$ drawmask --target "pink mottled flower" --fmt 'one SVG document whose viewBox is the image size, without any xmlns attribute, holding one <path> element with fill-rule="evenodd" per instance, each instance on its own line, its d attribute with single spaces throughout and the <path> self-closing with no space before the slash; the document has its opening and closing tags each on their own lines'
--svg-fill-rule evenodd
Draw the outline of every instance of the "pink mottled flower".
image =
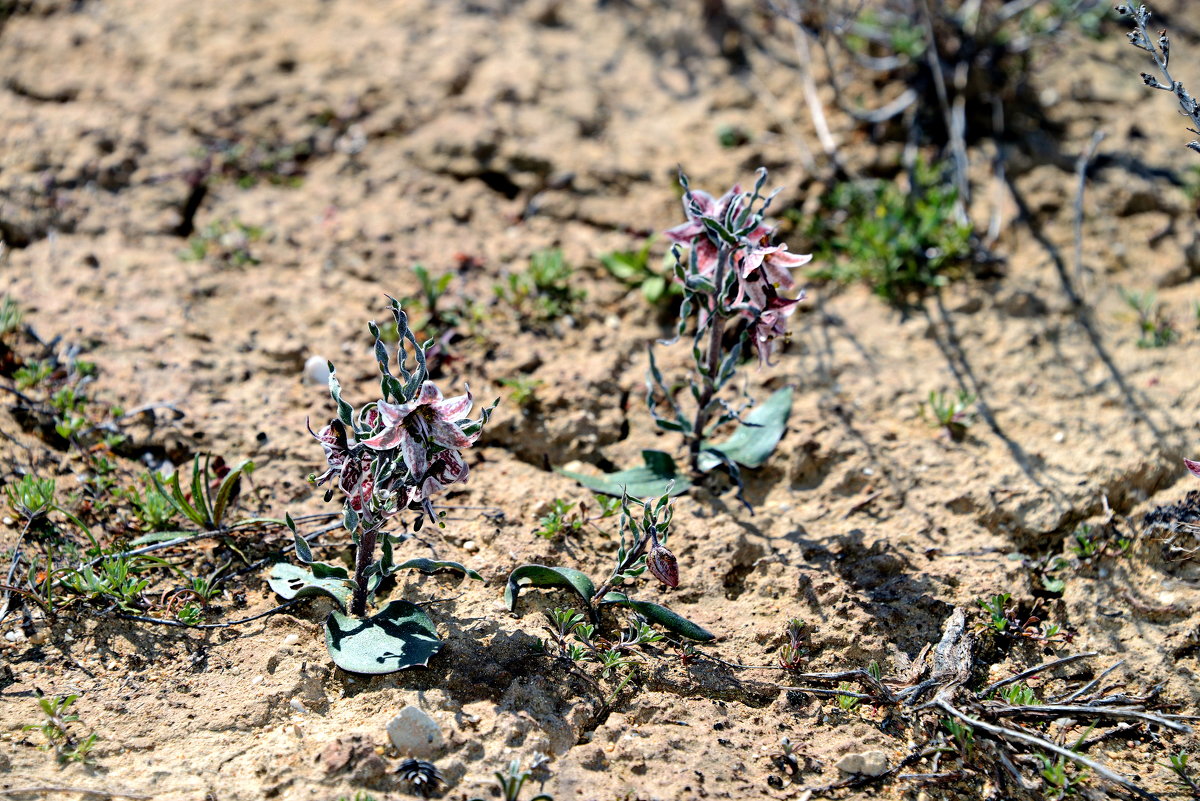
<svg viewBox="0 0 1200 801">
<path fill-rule="evenodd" d="M 789 252 L 786 243 L 774 246 L 753 248 L 743 255 L 740 262 L 741 276 L 746 279 L 750 278 L 756 269 L 761 269 L 763 279 L 776 288 L 791 289 L 796 284 L 789 270 L 809 263 L 812 258 L 811 254 L 796 254 Z"/>
<path fill-rule="evenodd" d="M 456 450 L 445 450 L 434 455 L 431 460 L 429 469 L 424 480 L 421 485 L 421 494 L 425 499 L 444 490 L 455 483 L 464 482 L 468 479 L 469 471 L 468 466 L 460 453 Z"/>
<path fill-rule="evenodd" d="M 709 276 L 715 271 L 718 257 L 718 249 L 711 239 L 702 221 L 706 218 L 722 222 L 730 210 L 731 204 L 736 203 L 740 206 L 742 193 L 740 185 L 736 185 L 718 200 L 714 200 L 712 195 L 702 190 L 690 190 L 684 193 L 683 204 L 687 222 L 663 232 L 670 241 L 692 248 L 695 252 L 697 271 L 702 275 Z"/>
<path fill-rule="evenodd" d="M 1188 470 L 1195 476 L 1200 477 L 1200 461 L 1195 461 L 1185 458 L 1183 461 Z"/>
<path fill-rule="evenodd" d="M 794 312 L 796 307 L 804 297 L 803 291 L 794 299 L 779 296 L 772 286 L 759 284 L 753 287 L 754 291 L 748 293 L 753 297 L 760 294 L 761 300 L 755 301 L 759 311 L 758 315 L 747 314 L 753 321 L 752 336 L 761 364 L 770 364 L 769 358 L 773 347 L 773 340 L 787 334 L 787 320 Z"/>
<path fill-rule="evenodd" d="M 400 449 L 402 457 L 410 472 L 419 481 L 430 468 L 428 450 L 431 443 L 449 449 L 469 447 L 479 435 L 469 436 L 454 422 L 466 418 L 473 403 L 469 389 L 462 395 L 446 399 L 432 381 L 426 381 L 421 386 L 414 401 L 394 405 L 380 400 L 376 405 L 385 427 L 373 437 L 363 440 L 362 444 L 374 450 Z"/>
</svg>

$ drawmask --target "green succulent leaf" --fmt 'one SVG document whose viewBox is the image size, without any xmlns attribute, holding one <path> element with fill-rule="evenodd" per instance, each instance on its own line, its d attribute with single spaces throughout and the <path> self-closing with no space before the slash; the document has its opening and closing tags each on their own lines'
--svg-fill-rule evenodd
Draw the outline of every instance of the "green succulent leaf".
<svg viewBox="0 0 1200 801">
<path fill-rule="evenodd" d="M 793 392 L 789 386 L 774 393 L 763 403 L 746 415 L 745 422 L 753 425 L 739 425 L 728 439 L 719 444 L 705 442 L 705 448 L 721 452 L 731 460 L 748 468 L 756 468 L 762 465 L 775 449 L 783 435 L 790 412 Z M 723 460 L 712 454 L 701 453 L 698 465 L 702 471 L 707 472 L 721 464 Z"/>
<path fill-rule="evenodd" d="M 670 495 L 681 495 L 692 486 L 687 476 L 679 473 L 672 457 L 665 452 L 653 450 L 643 450 L 642 455 L 645 465 L 638 467 L 599 476 L 582 474 L 559 469 L 559 473 L 575 480 L 589 489 L 607 495 L 619 497 L 626 491 L 630 497 L 639 498 L 664 495 L 673 481 Z"/>
<path fill-rule="evenodd" d="M 516 601 L 521 589 L 527 586 L 542 588 L 564 587 L 573 591 L 589 604 L 595 593 L 595 586 L 589 577 L 581 572 L 570 568 L 527 564 L 514 569 L 510 575 L 505 590 L 505 603 L 510 612 L 515 609 Z"/>
<path fill-rule="evenodd" d="M 460 563 L 451 561 L 437 561 L 425 558 L 414 558 L 391 568 L 390 573 L 405 569 L 414 569 L 426 574 L 431 574 L 439 572 L 454 572 L 462 574 L 470 578 L 482 581 L 482 576 L 477 572 L 464 566 Z"/>
<path fill-rule="evenodd" d="M 311 569 L 284 562 L 274 565 L 268 575 L 267 580 L 272 590 L 286 600 L 317 595 L 322 595 L 332 598 L 344 609 L 348 607 L 351 597 L 353 581 L 349 579 L 347 571 L 341 567 L 319 563 L 312 563 Z M 316 575 L 317 571 L 321 571 L 321 576 Z"/>
<path fill-rule="evenodd" d="M 663 606 L 649 602 L 632 600 L 620 592 L 610 592 L 603 598 L 603 603 L 625 606 L 633 609 L 649 620 L 678 635 L 699 641 L 710 641 L 716 637 L 712 633 Z"/>
<path fill-rule="evenodd" d="M 407 601 L 397 600 L 389 603 L 377 614 L 365 619 L 355 618 L 336 611 L 332 612 L 326 621 L 325 630 L 327 648 L 335 664 L 348 672 L 374 675 L 390 673 L 416 666 L 427 666 L 430 658 L 440 650 L 441 643 L 432 620 L 421 608 Z"/>
<path fill-rule="evenodd" d="M 294 540 L 295 552 L 298 560 L 304 564 L 311 564 L 313 561 L 313 557 L 309 543 L 299 534 L 293 519 L 289 512 L 285 518 L 285 523 L 292 533 Z"/>
</svg>

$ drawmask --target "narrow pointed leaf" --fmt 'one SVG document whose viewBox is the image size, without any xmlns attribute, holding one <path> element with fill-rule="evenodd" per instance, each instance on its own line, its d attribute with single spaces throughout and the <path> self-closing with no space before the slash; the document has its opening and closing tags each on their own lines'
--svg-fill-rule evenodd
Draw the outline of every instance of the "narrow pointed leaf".
<svg viewBox="0 0 1200 801">
<path fill-rule="evenodd" d="M 510 612 L 514 610 L 517 598 L 522 588 L 528 586 L 542 588 L 564 587 L 573 591 L 589 604 L 595 593 L 595 587 L 591 579 L 580 571 L 569 568 L 527 564 L 517 568 L 510 574 L 505 591 L 505 603 Z"/>
<path fill-rule="evenodd" d="M 351 405 L 342 399 L 340 383 L 336 377 L 333 362 L 328 362 L 329 376 L 328 385 L 331 396 L 335 402 L 338 410 L 338 416 L 342 423 L 353 432 L 353 409 Z"/>
<path fill-rule="evenodd" d="M 377 615 L 364 619 L 354 618 L 336 611 L 330 614 L 325 626 L 326 644 L 334 663 L 348 672 L 372 675 L 385 674 L 416 666 L 427 666 L 429 659 L 441 649 L 441 643 L 432 620 L 421 608 L 407 601 L 399 600 L 388 603 Z"/>
<path fill-rule="evenodd" d="M 731 460 L 749 468 L 756 468 L 762 465 L 775 449 L 783 435 L 790 412 L 792 400 L 792 389 L 787 387 L 774 393 L 762 404 L 745 416 L 746 425 L 739 425 L 728 439 L 719 444 L 705 442 L 705 449 L 719 451 Z M 723 461 L 714 454 L 702 453 L 699 462 L 700 469 L 707 473 Z"/>
<path fill-rule="evenodd" d="M 603 603 L 625 606 L 633 609 L 653 623 L 657 624 L 676 634 L 698 641 L 709 641 L 715 639 L 715 635 L 697 624 L 658 604 L 630 599 L 622 593 L 610 592 L 603 598 Z"/>
<path fill-rule="evenodd" d="M 200 455 L 198 454 L 194 457 L 192 477 L 192 504 L 201 516 L 203 525 L 210 529 L 214 527 L 211 512 L 211 507 L 208 502 L 206 484 L 209 473 L 207 458 L 202 469 L 200 462 Z"/>
<path fill-rule="evenodd" d="M 617 497 L 621 496 L 623 492 L 628 492 L 629 496 L 641 498 L 653 496 L 662 496 L 673 481 L 670 495 L 679 495 L 691 488 L 691 482 L 686 475 L 679 473 L 672 457 L 663 451 L 643 450 L 642 455 L 645 465 L 600 476 L 582 474 L 559 469 L 559 473 L 575 480 L 584 486 L 596 492 Z"/>
<path fill-rule="evenodd" d="M 214 523 L 219 524 L 223 517 L 234 488 L 243 473 L 249 474 L 254 468 L 253 462 L 249 460 L 243 460 L 230 470 L 223 480 L 218 490 L 217 496 L 214 502 L 212 511 Z"/>
<path fill-rule="evenodd" d="M 309 564 L 313 562 L 313 557 L 309 544 L 299 533 L 290 513 L 287 513 L 285 518 L 286 524 L 293 534 L 295 550 L 298 560 L 305 564 Z"/>
</svg>

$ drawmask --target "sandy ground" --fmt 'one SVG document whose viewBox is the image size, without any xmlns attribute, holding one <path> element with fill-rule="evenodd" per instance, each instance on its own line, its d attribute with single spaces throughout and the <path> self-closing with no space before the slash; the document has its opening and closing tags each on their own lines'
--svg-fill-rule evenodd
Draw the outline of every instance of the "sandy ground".
<svg viewBox="0 0 1200 801">
<path fill-rule="evenodd" d="M 547 466 L 633 464 L 642 448 L 676 449 L 678 442 L 654 432 L 642 402 L 646 342 L 667 334 L 669 320 L 599 267 L 597 253 L 629 248 L 678 221 L 676 167 L 716 192 L 767 164 L 782 208 L 812 209 L 819 176 L 805 165 L 815 142 L 787 26 L 759 9 L 733 5 L 753 41 L 741 66 L 722 56 L 693 5 L 650 2 L 155 2 L 23 2 L 0 32 L 4 96 L 0 129 L 0 230 L 9 246 L 0 279 L 41 339 L 77 344 L 99 370 L 89 395 L 107 406 L 170 405 L 136 419 L 121 476 L 137 476 L 139 452 L 181 463 L 197 451 L 256 461 L 239 515 L 328 512 L 303 479 L 321 463 L 303 421 L 330 416 L 328 394 L 301 379 L 310 355 L 333 359 L 358 404 L 375 385 L 365 319 L 385 317 L 385 296 L 415 293 L 411 264 L 457 273 L 451 291 L 478 309 L 439 380 L 448 392 L 468 381 L 479 399 L 506 398 L 472 459 L 472 481 L 447 502 L 498 512 L 455 511 L 434 551 L 482 571 L 483 585 L 442 577 L 411 583 L 413 596 L 452 598 L 434 609 L 446 647 L 429 668 L 366 680 L 333 668 L 321 642 L 322 601 L 229 630 L 186 631 L 68 612 L 49 630 L 9 617 L 0 654 L 12 680 L 0 686 L 0 788 L 65 785 L 175 799 L 337 798 L 365 788 L 377 797 L 404 797 L 383 727 L 405 704 L 420 706 L 440 724 L 447 743 L 437 757 L 453 799 L 482 793 L 510 758 L 549 757 L 536 776 L 557 799 L 802 798 L 802 787 L 838 781 L 842 755 L 875 748 L 899 760 L 912 745 L 881 711 L 783 691 L 787 674 L 683 659 L 670 649 L 649 658 L 639 680 L 611 704 L 533 650 L 553 595 L 530 593 L 515 616 L 500 601 L 508 570 L 530 560 L 603 571 L 616 543 L 594 527 L 554 543 L 532 534 L 550 500 L 591 497 Z M 1005 144 L 1006 181 L 993 178 L 994 143 L 972 144 L 973 220 L 999 220 L 999 276 L 960 283 L 903 316 L 860 287 L 813 286 L 775 367 L 747 370 L 752 395 L 790 384 L 797 392 L 786 436 L 770 464 L 748 475 L 749 517 L 720 482 L 680 498 L 673 541 L 684 581 L 663 601 L 719 635 L 707 652 L 734 664 L 775 665 L 791 617 L 812 627 L 806 671 L 904 667 L 962 606 L 978 622 L 976 600 L 1005 591 L 1074 635 L 1071 644 L 1025 641 L 978 661 L 979 679 L 999 678 L 1058 655 L 1093 650 L 1099 655 L 1032 684 L 1058 694 L 1123 658 L 1110 680 L 1134 695 L 1158 686 L 1165 709 L 1196 712 L 1200 583 L 1194 564 L 1164 560 L 1161 546 L 1139 535 L 1127 555 L 1068 570 L 1062 598 L 1046 596 L 1026 563 L 1067 549 L 1077 524 L 1132 519 L 1199 486 L 1180 461 L 1200 453 L 1200 341 L 1193 306 L 1200 298 L 1194 159 L 1167 94 L 1145 98 L 1138 57 L 1111 23 L 1098 42 L 1072 32 L 1034 55 L 1031 81 L 1049 124 Z M 492 286 L 544 248 L 561 247 L 587 297 L 570 317 L 539 327 L 495 299 Z M 0 483 L 32 470 L 71 491 L 86 468 L 79 453 L 53 447 L 17 418 L 11 396 L 0 405 Z M 34 693 L 78 694 L 79 729 L 100 733 L 93 764 L 59 767 L 24 724 L 38 722 Z M 1116 737 L 1090 750 L 1163 797 L 1188 797 L 1160 763 L 1192 738 Z M 986 413 L 953 443 L 919 414 L 929 391 L 972 389 Z M 1136 322 L 1118 289 L 1153 290 L 1181 334 L 1168 348 L 1138 348 Z M 843 158 L 856 171 L 893 169 L 899 148 L 830 113 Z M 986 776 L 949 787 L 894 780 L 840 797 L 985 797 Z M 219 601 L 225 617 L 243 617 L 276 604 L 260 569 L 234 581 Z M 1075 161 L 1096 131 L 1105 132 L 1084 198 L 1082 265 L 1074 263 Z M 199 260 L 180 258 L 197 232 L 251 226 L 243 260 L 216 246 Z M 119 505 L 89 518 L 110 544 L 126 533 L 129 511 Z M 792 785 L 769 756 L 787 736 L 802 768 Z M 533 404 L 518 406 L 501 379 L 539 380 Z M 727 124 L 746 130 L 749 143 L 725 149 L 717 131 Z M 813 63 L 823 102 L 833 108 L 823 64 Z M 1194 49 L 1195 32 L 1179 28 L 1175 50 Z M 20 527 L 7 517 L 0 544 L 11 548 Z M 685 354 L 663 351 L 666 369 L 681 369 Z M 284 542 L 274 531 L 250 549 Z M 414 540 L 404 555 L 430 553 Z"/>
</svg>

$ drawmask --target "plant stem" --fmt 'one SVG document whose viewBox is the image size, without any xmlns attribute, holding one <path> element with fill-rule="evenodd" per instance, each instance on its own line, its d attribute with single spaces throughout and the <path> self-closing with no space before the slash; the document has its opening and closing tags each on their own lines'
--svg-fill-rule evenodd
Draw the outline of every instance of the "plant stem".
<svg viewBox="0 0 1200 801">
<path fill-rule="evenodd" d="M 356 584 L 351 605 L 351 614 L 357 617 L 364 617 L 366 613 L 367 589 L 367 581 L 366 572 L 371 563 L 373 556 L 378 533 L 378 528 L 370 528 L 361 531 L 355 559 L 355 578 Z"/>
<path fill-rule="evenodd" d="M 711 407 L 716 390 L 717 373 L 721 363 L 721 349 L 725 325 L 725 321 L 721 313 L 723 288 L 727 266 L 731 253 L 727 245 L 722 244 L 719 249 L 715 281 L 716 291 L 713 296 L 713 304 L 709 312 L 709 341 L 705 355 L 708 374 L 705 378 L 689 443 L 690 463 L 693 471 L 699 473 L 698 462 L 705 429 L 709 421 Z"/>
<path fill-rule="evenodd" d="M 614 585 L 616 577 L 628 570 L 643 553 L 651 539 L 650 534 L 642 534 L 623 560 L 604 583 L 598 588 L 592 599 L 590 612 L 594 621 L 599 619 L 599 605 L 607 593 L 611 590 Z"/>
</svg>

